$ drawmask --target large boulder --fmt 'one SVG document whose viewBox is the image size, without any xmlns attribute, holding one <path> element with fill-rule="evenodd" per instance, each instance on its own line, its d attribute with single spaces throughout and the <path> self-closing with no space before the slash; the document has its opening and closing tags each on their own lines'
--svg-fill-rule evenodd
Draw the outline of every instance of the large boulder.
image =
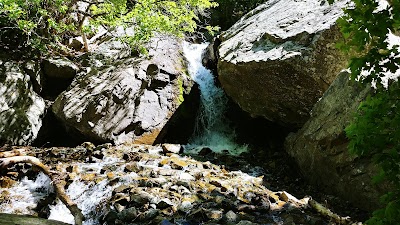
<svg viewBox="0 0 400 225">
<path fill-rule="evenodd" d="M 185 69 L 185 61 L 182 54 L 181 44 L 179 40 L 163 37 L 151 41 L 149 54 L 147 58 L 128 58 L 118 59 L 111 57 L 111 65 L 103 65 L 108 60 L 96 60 L 96 54 L 90 56 L 88 60 L 92 60 L 85 72 L 78 75 L 69 88 L 58 97 L 53 105 L 52 109 L 56 116 L 68 127 L 77 131 L 89 140 L 100 142 L 110 142 L 118 143 L 129 142 L 149 144 L 153 144 L 168 121 L 183 101 L 183 95 L 190 89 L 193 84 Z M 105 54 L 100 57 L 109 57 Z"/>
<path fill-rule="evenodd" d="M 0 145 L 5 143 L 15 145 L 30 145 L 36 138 L 42 123 L 42 118 L 45 112 L 45 101 L 36 93 L 33 90 L 29 75 L 25 73 L 17 63 L 13 62 L 4 62 L 0 60 Z"/>
<path fill-rule="evenodd" d="M 313 107 L 310 120 L 295 134 L 293 133 L 288 136 L 285 143 L 285 149 L 297 162 L 304 176 L 312 183 L 329 192 L 334 193 L 354 203 L 361 208 L 368 210 L 376 209 L 379 205 L 379 197 L 383 192 L 381 186 L 376 186 L 371 183 L 371 179 L 376 173 L 377 168 L 371 162 L 371 158 L 364 158 L 349 154 L 348 149 L 348 141 L 345 134 L 344 129 L 351 121 L 360 103 L 370 92 L 370 88 L 364 88 L 349 81 L 349 74 L 346 72 L 342 72 L 323 96 L 321 100 Z"/>
<path fill-rule="evenodd" d="M 255 117 L 260 116 L 284 125 L 299 127 L 306 122 L 309 117 L 309 111 L 333 81 L 337 74 L 347 65 L 347 57 L 335 47 L 335 43 L 343 36 L 334 22 L 343 14 L 342 8 L 346 5 L 346 1 L 336 1 L 330 6 L 327 1 L 311 0 L 270 0 L 246 15 L 232 27 L 220 36 L 222 42 L 219 48 L 218 74 L 222 86 L 228 95 L 246 111 Z"/>
</svg>

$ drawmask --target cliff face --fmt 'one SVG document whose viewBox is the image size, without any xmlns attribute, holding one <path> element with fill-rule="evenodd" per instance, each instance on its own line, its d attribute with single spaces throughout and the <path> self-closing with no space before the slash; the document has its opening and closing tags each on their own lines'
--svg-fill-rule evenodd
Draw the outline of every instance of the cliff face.
<svg viewBox="0 0 400 225">
<path fill-rule="evenodd" d="M 365 99 L 370 92 L 370 88 L 362 88 L 351 83 L 347 72 L 342 72 L 323 96 L 319 102 L 315 104 L 310 119 L 297 133 L 293 133 L 288 136 L 285 143 L 285 149 L 296 161 L 305 177 L 313 184 L 318 186 L 326 191 L 335 193 L 344 198 L 367 210 L 372 210 L 378 208 L 380 204 L 379 197 L 384 193 L 385 187 L 373 185 L 371 181 L 373 176 L 377 174 L 377 169 L 369 158 L 362 158 L 351 155 L 348 151 L 348 141 L 345 134 L 344 129 L 351 121 L 361 101 Z"/>
<path fill-rule="evenodd" d="M 309 111 L 333 81 L 340 70 L 346 66 L 348 60 L 340 51 L 335 48 L 335 42 L 342 36 L 335 24 L 336 20 L 343 14 L 342 7 L 346 6 L 346 1 L 339 1 L 332 5 L 314 0 L 297 1 L 293 0 L 273 0 L 260 6 L 249 13 L 227 31 L 222 34 L 220 38 L 222 42 L 219 48 L 218 72 L 220 81 L 227 94 L 244 110 L 255 116 L 261 116 L 284 125 L 300 127 L 309 119 Z"/>
</svg>

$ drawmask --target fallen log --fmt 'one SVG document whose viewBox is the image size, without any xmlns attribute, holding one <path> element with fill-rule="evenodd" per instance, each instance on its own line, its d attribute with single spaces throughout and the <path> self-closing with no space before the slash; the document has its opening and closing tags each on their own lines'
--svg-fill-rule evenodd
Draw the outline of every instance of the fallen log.
<svg viewBox="0 0 400 225">
<path fill-rule="evenodd" d="M 69 198 L 65 192 L 64 186 L 63 179 L 60 179 L 59 173 L 51 171 L 46 165 L 42 164 L 38 158 L 31 156 L 14 156 L 6 158 L 0 158 L 0 169 L 6 169 L 10 166 L 19 163 L 26 163 L 31 164 L 39 168 L 40 172 L 41 171 L 49 177 L 53 186 L 57 196 L 66 206 L 74 217 L 75 225 L 82 225 L 84 217 L 81 211 L 78 207 L 76 203 L 75 203 Z"/>
<path fill-rule="evenodd" d="M 310 199 L 308 203 L 310 207 L 311 207 L 315 210 L 320 214 L 332 220 L 337 224 L 345 224 L 343 225 L 352 224 L 360 224 L 352 222 L 350 217 L 342 217 L 332 212 L 332 211 L 316 201 L 312 199 Z"/>
</svg>

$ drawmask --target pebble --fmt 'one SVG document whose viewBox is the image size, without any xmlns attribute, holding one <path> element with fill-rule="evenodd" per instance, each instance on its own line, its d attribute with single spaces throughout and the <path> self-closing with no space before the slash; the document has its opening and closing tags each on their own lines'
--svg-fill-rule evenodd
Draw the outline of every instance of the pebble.
<svg viewBox="0 0 400 225">
<path fill-rule="evenodd" d="M 130 222 L 136 219 L 138 215 L 137 210 L 135 207 L 131 207 L 123 210 L 119 213 L 117 214 L 117 218 L 121 220 L 126 222 Z"/>
<path fill-rule="evenodd" d="M 225 218 L 226 222 L 231 223 L 233 223 L 237 221 L 237 217 L 236 213 L 235 213 L 231 210 L 229 211 L 225 214 Z"/>
</svg>

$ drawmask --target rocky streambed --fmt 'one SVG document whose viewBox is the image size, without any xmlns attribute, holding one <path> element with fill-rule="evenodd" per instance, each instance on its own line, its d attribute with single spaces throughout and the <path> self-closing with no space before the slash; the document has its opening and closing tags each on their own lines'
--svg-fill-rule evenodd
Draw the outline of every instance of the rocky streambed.
<svg viewBox="0 0 400 225">
<path fill-rule="evenodd" d="M 113 146 L 108 144 L 97 146 L 87 143 L 75 148 L 14 148 L 4 149 L 36 157 L 53 170 L 60 173 L 68 196 L 77 203 L 85 218 L 84 224 L 195 224 L 335 224 L 334 218 L 323 216 L 317 212 L 310 197 L 299 199 L 284 190 L 274 191 L 267 188 L 275 179 L 263 168 L 257 166 L 255 161 L 249 163 L 246 156 L 232 156 L 212 153 L 206 148 L 195 157 L 182 154 L 183 146 L 165 144 L 157 146 L 139 145 L 125 145 Z M 75 220 L 66 207 L 56 198 L 49 178 L 28 164 L 16 164 L 1 172 L 0 213 L 25 214 L 57 220 L 72 224 Z M 0 214 L 0 221 L 6 216 Z M 208 160 L 213 160 L 220 163 L 212 163 Z"/>
</svg>

